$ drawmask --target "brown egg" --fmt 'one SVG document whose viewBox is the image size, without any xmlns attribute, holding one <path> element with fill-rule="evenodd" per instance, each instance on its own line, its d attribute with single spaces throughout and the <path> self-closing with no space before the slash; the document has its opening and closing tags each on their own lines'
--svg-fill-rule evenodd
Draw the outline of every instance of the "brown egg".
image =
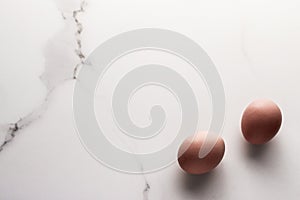
<svg viewBox="0 0 300 200">
<path fill-rule="evenodd" d="M 249 143 L 254 144 L 264 144 L 271 140 L 275 136 L 279 130 L 282 122 L 282 116 L 281 112 L 279 108 L 275 103 L 270 100 L 263 99 L 259 99 L 252 102 L 246 109 L 243 114 L 241 122 L 241 126 L 242 132 L 245 138 Z"/>
<path fill-rule="evenodd" d="M 218 138 L 217 140 L 210 138 L 209 135 L 205 139 L 206 132 L 199 132 L 195 137 L 193 136 L 186 139 L 180 147 L 178 153 L 178 162 L 181 168 L 185 171 L 190 174 L 203 174 L 208 172 L 215 168 L 219 164 L 222 159 L 224 155 L 225 150 L 225 146 L 224 142 L 222 138 Z M 203 158 L 199 158 L 199 153 L 200 149 L 204 142 L 204 140 L 214 146 L 210 152 Z"/>
</svg>

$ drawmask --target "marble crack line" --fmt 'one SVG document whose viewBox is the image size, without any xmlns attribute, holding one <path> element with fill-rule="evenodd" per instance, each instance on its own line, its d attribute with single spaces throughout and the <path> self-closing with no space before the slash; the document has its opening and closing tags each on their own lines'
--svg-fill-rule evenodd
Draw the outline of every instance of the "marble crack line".
<svg viewBox="0 0 300 200">
<path fill-rule="evenodd" d="M 145 186 L 142 192 L 143 196 L 143 200 L 149 200 L 149 194 L 151 187 L 149 183 L 145 174 L 146 173 L 142 173 L 143 178 L 145 183 Z M 137 162 L 139 162 L 141 167 L 141 171 L 144 172 L 144 168 L 142 163 L 139 161 Z"/>
<path fill-rule="evenodd" d="M 42 103 L 30 113 L 24 117 L 19 119 L 17 122 L 8 124 L 5 128 L 4 126 L 5 132 L 5 137 L 4 141 L 0 146 L 0 153 L 3 149 L 3 148 L 11 142 L 12 142 L 18 132 L 31 124 L 40 118 L 46 110 L 46 109 L 48 105 L 49 96 L 50 96 L 53 90 L 54 89 L 50 90 L 49 90 L 47 95 Z"/>
<path fill-rule="evenodd" d="M 35 109 L 30 113 L 17 121 L 18 122 L 7 124 L 9 125 L 1 125 L 2 130 L 4 129 L 5 134 L 5 138 L 3 142 L 0 146 L 0 152 L 2 151 L 5 146 L 12 142 L 18 132 L 22 129 L 28 126 L 41 117 L 46 110 L 48 103 L 48 99 L 54 89 L 58 87 L 58 85 L 48 90 L 47 94 L 43 102 Z M 72 18 L 76 24 L 77 29 L 75 33 L 77 47 L 75 50 L 75 52 L 80 61 L 75 67 L 73 73 L 73 79 L 77 79 L 77 72 L 79 67 L 83 64 L 84 64 L 85 56 L 82 51 L 81 32 L 82 34 L 83 28 L 82 24 L 80 21 L 78 17 L 79 14 L 85 12 L 85 9 L 84 9 L 87 4 L 88 3 L 84 0 L 85 1 L 81 1 L 80 8 L 72 12 Z M 66 19 L 66 17 L 62 11 L 61 15 L 62 14 L 63 19 Z"/>
<path fill-rule="evenodd" d="M 3 142 L 1 146 L 0 144 L 0 153 L 3 149 L 5 145 L 6 146 L 9 142 L 11 142 L 15 136 L 17 131 L 22 128 L 24 127 L 19 127 L 18 123 L 21 119 L 16 123 L 10 124 L 9 125 L 5 138 L 4 142 Z"/>
<path fill-rule="evenodd" d="M 79 19 L 79 15 L 85 12 L 85 8 L 87 5 L 87 1 L 83 0 L 84 1 L 81 1 L 80 7 L 78 10 L 74 10 L 72 14 L 72 17 L 76 25 L 77 31 L 76 29 L 75 35 L 77 47 L 75 50 L 75 52 L 79 60 L 79 63 L 77 64 L 76 65 L 73 72 L 73 79 L 77 79 L 77 75 L 79 67 L 84 64 L 84 61 L 86 57 L 83 52 L 82 49 L 82 44 L 81 35 L 83 30 L 83 26 L 81 21 Z"/>
<path fill-rule="evenodd" d="M 143 191 L 143 200 L 149 200 L 150 185 L 149 184 L 147 180 L 145 180 L 145 187 Z"/>
</svg>

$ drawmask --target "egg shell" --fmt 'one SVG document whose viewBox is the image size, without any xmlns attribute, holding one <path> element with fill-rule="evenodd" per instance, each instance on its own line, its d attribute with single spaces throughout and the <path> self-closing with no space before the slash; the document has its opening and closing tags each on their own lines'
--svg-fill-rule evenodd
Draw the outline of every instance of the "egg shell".
<svg viewBox="0 0 300 200">
<path fill-rule="evenodd" d="M 219 137 L 217 139 L 213 139 L 205 132 L 201 132 L 194 136 L 190 137 L 185 140 L 180 147 L 178 153 L 178 162 L 181 168 L 186 172 L 190 174 L 203 174 L 209 172 L 213 169 L 218 166 L 222 159 L 224 155 L 225 149 L 225 144 L 223 139 Z M 211 151 L 203 158 L 199 158 L 199 153 L 200 149 L 204 143 L 204 141 L 211 144 L 209 145 L 214 145 Z M 207 137 L 204 136 L 207 135 Z"/>
<path fill-rule="evenodd" d="M 254 101 L 250 104 L 248 106 L 245 110 L 242 117 L 241 124 L 241 129 L 244 137 L 249 143 L 254 144 L 264 144 L 268 142 L 276 135 L 279 130 L 281 126 L 282 120 L 282 116 L 280 108 L 272 101 L 267 99 L 259 99 Z"/>
</svg>

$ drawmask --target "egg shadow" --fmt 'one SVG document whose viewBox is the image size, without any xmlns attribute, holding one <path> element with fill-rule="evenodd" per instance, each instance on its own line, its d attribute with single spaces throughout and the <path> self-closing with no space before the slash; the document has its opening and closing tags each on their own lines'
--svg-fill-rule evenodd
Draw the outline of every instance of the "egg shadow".
<svg viewBox="0 0 300 200">
<path fill-rule="evenodd" d="M 275 140 L 273 141 L 271 141 L 265 144 L 259 145 L 254 145 L 244 141 L 244 148 L 246 156 L 247 159 L 253 161 L 258 164 L 266 167 L 270 166 L 274 167 L 274 163 L 277 160 L 280 153 L 279 145 L 277 141 Z"/>
<path fill-rule="evenodd" d="M 255 145 L 248 143 L 245 142 L 247 157 L 254 160 L 259 160 L 264 159 L 264 158 L 272 148 L 272 143 L 261 145 Z"/>
<path fill-rule="evenodd" d="M 219 184 L 221 181 L 219 175 L 220 174 L 215 171 L 214 170 L 210 172 L 205 174 L 199 175 L 193 175 L 185 173 L 182 173 L 181 178 L 180 176 L 181 188 L 186 191 L 184 192 L 193 193 L 203 193 L 203 194 L 209 191 L 213 188 L 215 188 L 216 184 Z"/>
</svg>

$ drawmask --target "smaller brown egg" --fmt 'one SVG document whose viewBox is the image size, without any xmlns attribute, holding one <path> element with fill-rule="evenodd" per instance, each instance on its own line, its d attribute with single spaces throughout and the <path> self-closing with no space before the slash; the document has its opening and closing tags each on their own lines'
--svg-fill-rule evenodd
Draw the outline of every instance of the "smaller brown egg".
<svg viewBox="0 0 300 200">
<path fill-rule="evenodd" d="M 217 166 L 221 161 L 224 155 L 225 150 L 225 146 L 224 142 L 222 138 L 213 139 L 205 132 L 201 132 L 196 135 L 188 138 L 183 142 L 179 149 L 178 154 L 178 162 L 181 168 L 185 171 L 190 174 L 203 174 L 209 172 Z M 199 157 L 199 153 L 200 149 L 204 143 L 214 145 L 212 149 L 205 157 L 201 158 Z"/>
<path fill-rule="evenodd" d="M 279 130 L 282 122 L 282 115 L 280 109 L 273 101 L 265 99 L 260 99 L 252 102 L 245 110 L 242 117 L 241 124 L 241 129 L 244 137 L 249 143 L 254 144 L 264 144 L 271 140 L 275 136 Z"/>
</svg>

